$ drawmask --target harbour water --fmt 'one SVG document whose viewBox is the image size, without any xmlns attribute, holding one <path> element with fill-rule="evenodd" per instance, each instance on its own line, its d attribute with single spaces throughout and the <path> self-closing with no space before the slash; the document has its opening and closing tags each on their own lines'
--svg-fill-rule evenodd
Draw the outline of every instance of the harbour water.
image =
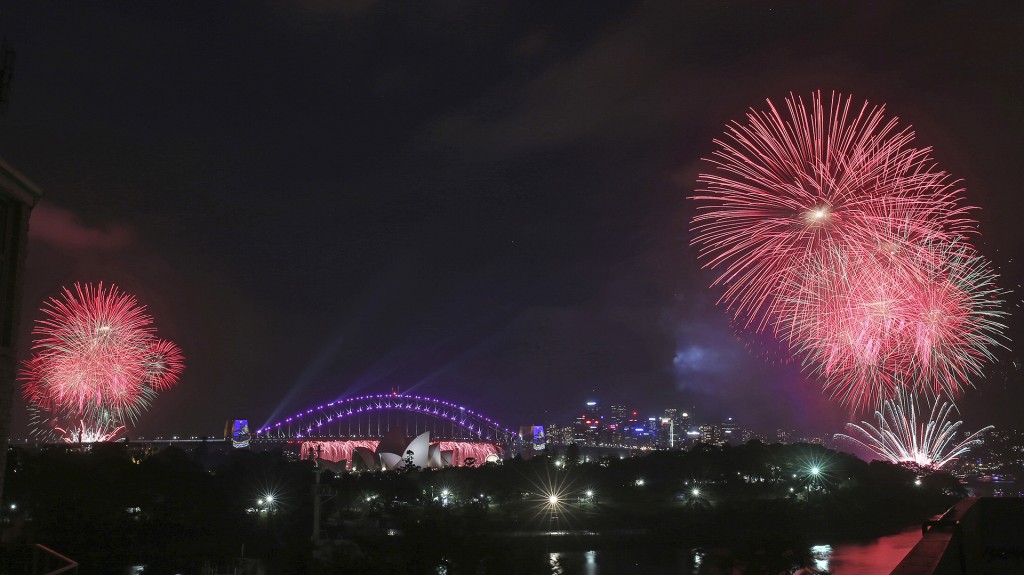
<svg viewBox="0 0 1024 575">
<path fill-rule="evenodd" d="M 550 575 L 624 575 L 629 574 L 662 575 L 733 575 L 734 571 L 724 571 L 719 567 L 723 562 L 714 550 L 690 549 L 652 548 L 607 549 L 579 550 L 549 553 Z M 895 534 L 868 541 L 815 545 L 810 550 L 814 558 L 814 568 L 803 573 L 829 573 L 833 575 L 884 575 L 889 573 L 906 555 L 921 537 L 920 526 L 914 526 Z"/>
</svg>

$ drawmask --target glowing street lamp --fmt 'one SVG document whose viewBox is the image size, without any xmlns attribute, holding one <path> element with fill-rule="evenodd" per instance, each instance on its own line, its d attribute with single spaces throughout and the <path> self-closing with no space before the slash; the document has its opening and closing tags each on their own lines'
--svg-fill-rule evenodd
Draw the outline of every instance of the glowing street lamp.
<svg viewBox="0 0 1024 575">
<path fill-rule="evenodd" d="M 688 496 L 686 498 L 686 505 L 693 507 L 706 506 L 711 503 L 707 497 L 707 493 L 697 485 L 693 485 L 687 492 Z"/>
<path fill-rule="evenodd" d="M 562 509 L 561 500 L 557 492 L 550 492 L 546 499 L 547 504 L 546 506 L 548 514 L 549 530 L 553 532 L 557 527 L 559 512 Z"/>
<path fill-rule="evenodd" d="M 811 492 L 818 491 L 825 491 L 828 478 L 828 470 L 826 466 L 827 462 L 819 458 L 812 458 L 812 461 L 808 461 L 805 469 L 806 485 L 805 487 L 809 497 Z"/>
<path fill-rule="evenodd" d="M 275 505 L 276 499 L 276 494 L 272 493 L 265 493 L 256 500 L 256 507 L 251 511 L 263 515 L 275 513 L 277 510 Z"/>
</svg>

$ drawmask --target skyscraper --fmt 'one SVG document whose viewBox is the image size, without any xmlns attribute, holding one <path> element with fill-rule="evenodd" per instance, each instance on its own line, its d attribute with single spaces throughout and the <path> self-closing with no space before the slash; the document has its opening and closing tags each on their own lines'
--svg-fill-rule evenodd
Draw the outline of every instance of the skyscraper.
<svg viewBox="0 0 1024 575">
<path fill-rule="evenodd" d="M 723 442 L 735 444 L 739 444 L 742 440 L 738 426 L 732 417 L 728 417 L 721 425 L 722 438 Z"/>
</svg>

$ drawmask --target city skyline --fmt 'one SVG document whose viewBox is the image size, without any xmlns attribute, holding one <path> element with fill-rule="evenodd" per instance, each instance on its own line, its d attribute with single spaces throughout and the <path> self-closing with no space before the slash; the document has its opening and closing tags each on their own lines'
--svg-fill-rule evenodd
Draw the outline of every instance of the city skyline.
<svg viewBox="0 0 1024 575">
<path fill-rule="evenodd" d="M 711 418 L 734 417 L 757 429 L 789 426 L 820 434 L 864 418 L 834 404 L 795 363 L 779 362 L 769 337 L 737 335 L 689 244 L 690 203 L 701 163 L 724 126 L 768 99 L 832 89 L 879 104 L 914 128 L 942 167 L 962 180 L 980 223 L 979 250 L 994 262 L 1008 298 L 1010 348 L 958 402 L 967 428 L 1022 428 L 1019 356 L 1020 248 L 1017 150 L 1022 149 L 1018 6 L 953 4 L 940 12 L 919 1 L 876 6 L 588 2 L 539 11 L 514 3 L 395 8 L 372 2 L 337 5 L 297 1 L 288 3 L 159 6 L 0 4 L 0 31 L 19 54 L 7 114 L 0 118 L 0 154 L 40 186 L 46 195 L 32 215 L 21 325 L 22 358 L 41 303 L 75 282 L 113 282 L 136 295 L 190 360 L 179 384 L 156 400 L 133 434 L 214 433 L 228 418 L 248 418 L 258 425 L 322 402 L 392 389 L 452 398 L 511 426 L 569 415 L 587 399 L 609 404 L 631 401 L 641 413 L 697 405 Z M 28 426 L 24 403 L 15 402 L 14 437 Z"/>
</svg>

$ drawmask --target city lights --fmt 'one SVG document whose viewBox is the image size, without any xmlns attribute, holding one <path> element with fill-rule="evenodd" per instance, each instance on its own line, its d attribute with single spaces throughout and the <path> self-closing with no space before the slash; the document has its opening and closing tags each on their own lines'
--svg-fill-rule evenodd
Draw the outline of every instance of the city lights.
<svg viewBox="0 0 1024 575">
<path fill-rule="evenodd" d="M 275 514 L 280 510 L 278 505 L 279 499 L 278 495 L 271 491 L 265 491 L 256 498 L 254 506 L 246 509 L 247 513 L 260 515 L 263 516 Z"/>
</svg>

